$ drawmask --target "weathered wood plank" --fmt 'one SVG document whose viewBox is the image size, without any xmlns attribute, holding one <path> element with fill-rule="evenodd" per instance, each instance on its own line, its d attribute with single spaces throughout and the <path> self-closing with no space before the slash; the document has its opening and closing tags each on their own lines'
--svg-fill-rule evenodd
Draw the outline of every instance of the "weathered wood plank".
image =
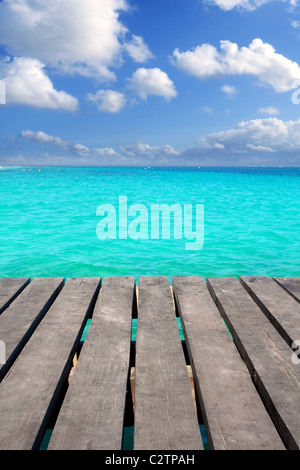
<svg viewBox="0 0 300 470">
<path fill-rule="evenodd" d="M 100 286 L 100 280 L 96 278 L 80 278 L 76 279 L 68 279 L 60 294 L 26 345 L 18 359 L 0 385 L 0 449 L 25 450 L 38 448 L 60 391 L 70 367 L 74 354 L 82 333 L 90 309 L 93 305 Z"/>
<path fill-rule="evenodd" d="M 294 341 L 300 339 L 300 305 L 284 290 L 271 278 L 264 276 L 252 277 L 241 277 L 240 280 L 242 284 L 260 308 L 278 331 L 285 340 L 290 347 Z"/>
<path fill-rule="evenodd" d="M 136 362 L 135 371 L 136 375 L 135 390 L 135 425 L 134 446 L 135 450 L 184 449 L 202 449 L 203 447 L 183 352 L 168 278 L 162 277 L 140 277 L 139 282 L 138 309 L 138 320 L 136 344 Z"/>
<path fill-rule="evenodd" d="M 283 441 L 288 449 L 298 449 L 300 436 L 300 370 L 298 365 L 293 364 L 291 350 L 284 340 L 246 291 L 237 278 L 207 278 L 207 285 L 223 317 L 246 364 L 254 382 L 273 421 Z"/>
<path fill-rule="evenodd" d="M 123 427 L 126 391 L 129 367 L 131 336 L 131 324 L 133 305 L 135 298 L 135 277 L 125 277 L 121 278 L 105 278 L 99 297 L 96 304 L 90 327 L 53 432 L 48 449 L 53 450 L 121 450 L 122 446 Z"/>
<path fill-rule="evenodd" d="M 30 282 L 30 278 L 0 278 L 0 314 L 8 307 Z"/>
<path fill-rule="evenodd" d="M 298 302 L 300 303 L 300 277 L 274 277 L 273 279 L 284 289 Z"/>
<path fill-rule="evenodd" d="M 6 363 L 0 368 L 0 382 L 12 365 L 39 323 L 42 319 L 52 304 L 63 287 L 64 283 L 64 278 L 35 278 L 29 285 L 3 313 L 0 317 L 0 339 L 6 344 Z"/>
<path fill-rule="evenodd" d="M 207 430 L 210 448 L 217 450 L 272 450 L 285 448 L 258 394 L 236 347 L 208 290 L 204 279 L 199 277 L 173 277 L 172 283 L 177 307 L 179 312 L 193 371 L 195 384 Z"/>
</svg>

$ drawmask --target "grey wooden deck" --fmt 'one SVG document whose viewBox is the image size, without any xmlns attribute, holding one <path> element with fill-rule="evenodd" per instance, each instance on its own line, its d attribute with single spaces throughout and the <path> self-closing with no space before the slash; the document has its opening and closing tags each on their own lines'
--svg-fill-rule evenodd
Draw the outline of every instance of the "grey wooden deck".
<svg viewBox="0 0 300 470">
<path fill-rule="evenodd" d="M 131 426 L 134 431 L 133 450 L 202 450 L 206 447 L 199 427 L 205 425 L 209 449 L 232 450 L 262 449 L 269 450 L 299 449 L 300 435 L 300 354 L 295 348 L 295 343 L 300 345 L 300 278 L 277 278 L 263 277 L 221 278 L 185 277 L 177 276 L 172 279 L 171 286 L 167 277 L 140 277 L 137 285 L 133 277 L 63 279 L 59 278 L 0 279 L 0 345 L 5 345 L 5 363 L 0 365 L 0 450 L 24 450 L 39 449 L 47 434 L 51 433 L 46 446 L 49 450 L 84 450 L 93 449 L 122 450 L 127 427 Z M 133 320 L 137 317 L 137 338 L 132 337 Z M 178 327 L 179 318 L 185 335 L 182 339 Z M 86 335 L 82 336 L 87 324 L 89 328 Z"/>
</svg>

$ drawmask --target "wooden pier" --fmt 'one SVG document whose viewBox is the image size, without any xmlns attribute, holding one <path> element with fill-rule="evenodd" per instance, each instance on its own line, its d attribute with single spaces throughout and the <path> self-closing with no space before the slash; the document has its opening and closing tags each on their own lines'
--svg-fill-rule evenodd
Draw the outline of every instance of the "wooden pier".
<svg viewBox="0 0 300 470">
<path fill-rule="evenodd" d="M 137 283 L 134 277 L 91 278 L 69 278 L 0 279 L 0 342 L 5 351 L 5 362 L 0 367 L 0 450 L 28 450 L 45 448 L 49 450 L 123 450 L 126 432 L 130 429 L 134 436 L 132 450 L 202 450 L 206 448 L 220 450 L 240 450 L 261 449 L 270 450 L 299 449 L 300 435 L 300 352 L 296 347 L 300 340 L 300 278 L 241 277 L 211 278 L 178 276 L 169 281 L 168 277 L 140 277 Z M 133 325 L 137 325 L 136 337 L 132 333 Z M 183 336 L 177 326 L 182 326 Z"/>
</svg>

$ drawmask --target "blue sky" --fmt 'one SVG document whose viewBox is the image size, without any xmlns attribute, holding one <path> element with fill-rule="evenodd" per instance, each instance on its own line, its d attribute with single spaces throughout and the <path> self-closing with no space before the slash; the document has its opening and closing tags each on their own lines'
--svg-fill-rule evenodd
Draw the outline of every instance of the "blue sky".
<svg viewBox="0 0 300 470">
<path fill-rule="evenodd" d="M 6 103 L 0 105 L 0 165 L 143 166 L 300 166 L 300 8 L 295 0 L 84 0 L 52 0 L 49 4 L 43 0 L 0 0 L 0 79 L 6 90 Z"/>
</svg>

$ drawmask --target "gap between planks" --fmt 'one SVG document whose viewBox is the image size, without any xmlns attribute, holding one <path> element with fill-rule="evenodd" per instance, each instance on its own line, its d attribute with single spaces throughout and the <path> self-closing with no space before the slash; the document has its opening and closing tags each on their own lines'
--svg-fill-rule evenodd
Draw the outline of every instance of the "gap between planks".
<svg viewBox="0 0 300 470">
<path fill-rule="evenodd" d="M 197 418 L 199 418 L 198 416 L 197 401 L 195 389 L 194 378 L 191 365 L 186 365 L 187 370 L 191 389 Z M 130 367 L 130 380 L 131 392 L 133 407 L 133 413 L 135 408 L 135 367 Z M 69 385 L 73 375 L 78 361 L 79 359 L 79 355 L 77 351 L 73 358 L 72 367 L 69 374 L 68 379 L 68 383 Z M 176 317 L 176 305 L 172 285 L 170 285 L 170 288 L 173 301 L 174 310 L 174 314 Z M 137 303 L 136 309 L 138 309 L 139 291 L 138 285 L 135 286 L 136 296 L 136 305 Z"/>
</svg>

